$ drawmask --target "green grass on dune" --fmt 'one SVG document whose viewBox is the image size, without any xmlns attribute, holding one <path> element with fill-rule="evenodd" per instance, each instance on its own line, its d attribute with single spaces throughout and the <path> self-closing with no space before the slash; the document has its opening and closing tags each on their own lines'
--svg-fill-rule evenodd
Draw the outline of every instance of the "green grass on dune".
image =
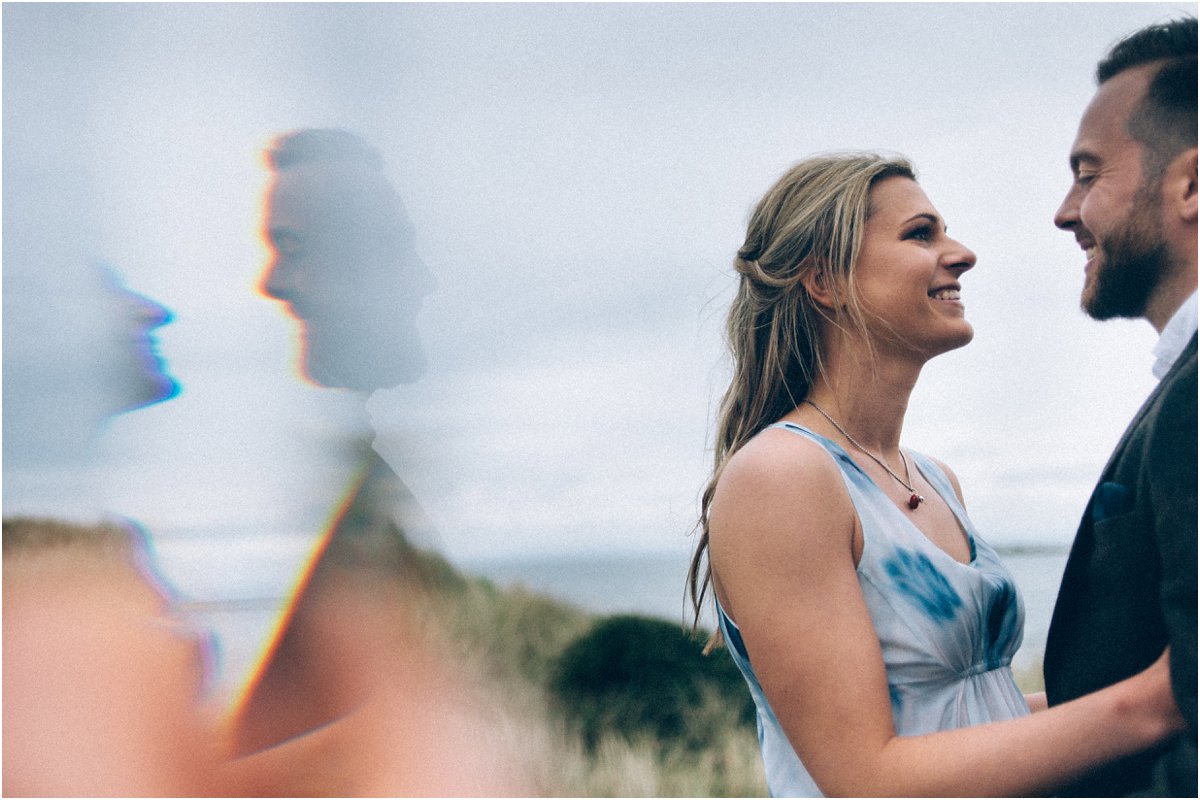
<svg viewBox="0 0 1200 800">
<path fill-rule="evenodd" d="M 468 665 L 493 691 L 494 702 L 502 708 L 500 734 L 511 737 L 540 793 L 555 796 L 766 796 L 753 713 L 746 686 L 725 654 L 701 655 L 702 642 L 677 624 L 636 616 L 601 617 L 521 588 L 502 589 L 485 579 L 464 576 L 437 555 L 414 552 L 407 578 L 425 588 L 429 602 L 426 613 L 460 663 Z"/>
</svg>

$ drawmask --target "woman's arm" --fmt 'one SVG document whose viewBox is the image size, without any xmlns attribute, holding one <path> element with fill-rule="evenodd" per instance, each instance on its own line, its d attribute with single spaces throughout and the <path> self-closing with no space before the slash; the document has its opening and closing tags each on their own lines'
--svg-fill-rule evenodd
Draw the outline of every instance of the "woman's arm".
<svg viewBox="0 0 1200 800">
<path fill-rule="evenodd" d="M 818 445 L 769 430 L 746 445 L 727 465 L 710 511 L 710 550 L 718 595 L 737 622 L 761 684 L 792 745 L 824 794 L 857 796 L 1024 795 L 1045 792 L 1106 761 L 1141 750 L 1167 737 L 1174 729 L 1169 722 L 1173 701 L 1152 672 L 1064 705 L 1020 719 L 921 736 L 901 737 L 895 733 L 882 654 L 855 574 L 855 514 L 838 469 Z"/>
</svg>

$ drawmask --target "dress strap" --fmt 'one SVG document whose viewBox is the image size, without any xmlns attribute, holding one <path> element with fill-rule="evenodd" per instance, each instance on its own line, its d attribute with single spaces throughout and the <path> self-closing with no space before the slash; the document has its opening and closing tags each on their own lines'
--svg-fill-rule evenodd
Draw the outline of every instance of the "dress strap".
<svg viewBox="0 0 1200 800">
<path fill-rule="evenodd" d="M 728 616 L 718 598 L 715 603 L 717 611 L 719 627 L 726 640 L 737 652 L 744 659 L 749 660 L 749 655 L 747 651 L 739 629 L 734 621 Z"/>
<path fill-rule="evenodd" d="M 822 446 L 836 461 L 840 462 L 865 476 L 866 474 L 845 449 L 830 439 L 803 426 L 790 422 L 778 422 L 771 425 L 766 429 L 776 428 L 786 430 L 809 439 Z"/>
<path fill-rule="evenodd" d="M 959 522 L 968 540 L 971 560 L 974 561 L 976 557 L 976 538 L 965 509 L 959 500 L 958 495 L 946 474 L 934 460 L 921 453 L 913 451 L 908 451 L 918 469 L 952 510 Z"/>
</svg>

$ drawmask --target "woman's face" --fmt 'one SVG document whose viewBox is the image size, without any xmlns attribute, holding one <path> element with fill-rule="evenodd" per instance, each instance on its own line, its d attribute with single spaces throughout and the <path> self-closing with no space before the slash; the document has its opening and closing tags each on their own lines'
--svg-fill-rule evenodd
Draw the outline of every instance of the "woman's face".
<svg viewBox="0 0 1200 800">
<path fill-rule="evenodd" d="M 974 253 L 948 236 L 942 219 L 915 180 L 899 176 L 882 179 L 870 192 L 870 208 L 855 272 L 859 294 L 867 316 L 867 325 L 878 346 L 918 355 L 926 359 L 969 343 L 974 331 L 966 320 L 960 294 L 959 277 L 976 264 Z"/>
</svg>

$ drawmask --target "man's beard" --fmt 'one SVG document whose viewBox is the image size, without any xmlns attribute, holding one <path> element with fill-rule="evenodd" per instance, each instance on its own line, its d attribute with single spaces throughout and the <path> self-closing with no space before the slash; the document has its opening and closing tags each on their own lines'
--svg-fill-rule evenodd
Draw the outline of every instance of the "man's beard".
<svg viewBox="0 0 1200 800">
<path fill-rule="evenodd" d="M 1117 318 L 1137 318 L 1143 316 L 1152 294 L 1167 271 L 1168 253 L 1163 234 L 1157 199 L 1158 187 L 1143 186 L 1135 196 L 1130 215 L 1124 227 L 1110 235 L 1100 247 L 1101 262 L 1091 281 L 1084 288 L 1081 305 L 1086 314 L 1097 320 Z"/>
</svg>

